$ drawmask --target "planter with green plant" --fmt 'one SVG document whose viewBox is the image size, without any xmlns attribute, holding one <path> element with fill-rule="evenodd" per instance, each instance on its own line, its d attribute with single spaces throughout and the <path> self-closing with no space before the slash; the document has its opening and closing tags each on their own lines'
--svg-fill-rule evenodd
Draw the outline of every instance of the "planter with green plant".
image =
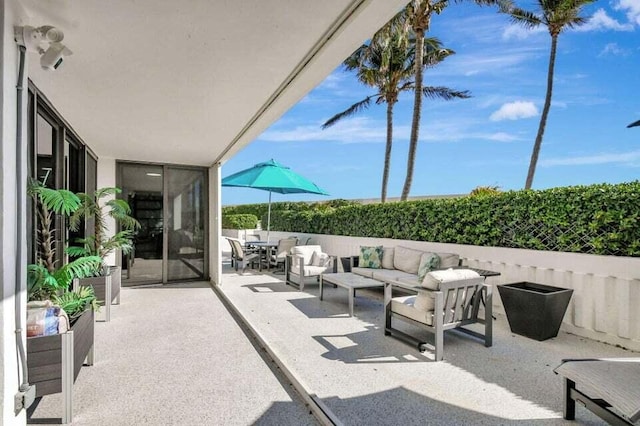
<svg viewBox="0 0 640 426">
<path fill-rule="evenodd" d="M 94 328 L 94 309 L 98 308 L 96 299 L 91 288 L 81 288 L 72 291 L 70 288 L 73 278 L 90 276 L 101 263 L 101 258 L 94 256 L 83 256 L 63 265 L 56 258 L 56 242 L 55 215 L 69 216 L 80 206 L 80 200 L 76 195 L 68 191 L 47 188 L 34 181 L 29 181 L 28 192 L 34 201 L 36 211 L 38 239 L 37 263 L 28 265 L 28 306 L 35 305 L 33 309 L 28 309 L 27 334 L 27 360 L 29 380 L 36 388 L 36 397 L 62 392 L 63 396 L 63 423 L 70 421 L 72 396 L 72 386 L 85 359 L 89 365 L 93 364 Z M 37 317 L 42 312 L 55 313 L 55 320 L 53 328 L 49 327 L 48 319 L 44 315 L 35 321 L 28 319 Z M 53 334 L 43 335 L 46 331 Z"/>
<path fill-rule="evenodd" d="M 98 299 L 105 302 L 105 321 L 110 321 L 110 306 L 114 301 L 117 305 L 120 301 L 121 273 L 121 267 L 105 265 L 105 260 L 107 256 L 117 250 L 127 255 L 133 248 L 133 241 L 134 231 L 140 226 L 136 219 L 130 216 L 131 208 L 125 200 L 115 198 L 102 202 L 104 198 L 115 196 L 121 192 L 120 188 L 110 187 L 97 189 L 93 194 L 79 193 L 80 207 L 71 215 L 70 222 L 71 230 L 77 230 L 82 222 L 93 222 L 92 234 L 82 239 L 77 240 L 81 247 L 69 247 L 66 252 L 72 256 L 99 256 L 102 260 L 102 265 L 93 272 L 92 277 L 78 278 L 75 286 L 89 286 L 93 288 Z M 114 219 L 121 230 L 112 236 L 107 237 L 109 218 Z"/>
</svg>

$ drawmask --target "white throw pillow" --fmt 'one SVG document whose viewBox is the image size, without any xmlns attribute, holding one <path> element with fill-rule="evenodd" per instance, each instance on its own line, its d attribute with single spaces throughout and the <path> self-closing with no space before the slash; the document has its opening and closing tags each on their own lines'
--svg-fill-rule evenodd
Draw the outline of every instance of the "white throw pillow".
<svg viewBox="0 0 640 426">
<path fill-rule="evenodd" d="M 311 264 L 312 266 L 316 266 L 325 267 L 330 266 L 331 259 L 329 255 L 325 253 L 315 251 L 312 256 L 311 260 Z"/>
<path fill-rule="evenodd" d="M 446 270 L 432 271 L 427 274 L 422 282 L 422 287 L 424 287 L 433 290 L 440 290 L 440 284 L 455 281 L 479 277 L 480 275 L 475 271 L 467 269 L 448 269 Z"/>
</svg>

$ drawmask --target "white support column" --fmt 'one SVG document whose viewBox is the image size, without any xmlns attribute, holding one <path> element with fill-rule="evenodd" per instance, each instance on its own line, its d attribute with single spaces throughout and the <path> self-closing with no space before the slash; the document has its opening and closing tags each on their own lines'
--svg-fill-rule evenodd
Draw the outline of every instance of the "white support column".
<svg viewBox="0 0 640 426">
<path fill-rule="evenodd" d="M 209 259 L 211 282 L 216 285 L 221 285 L 222 270 L 221 249 L 221 245 L 220 241 L 222 233 L 221 216 L 221 163 L 216 163 L 210 168 L 209 175 L 209 220 L 210 224 L 209 229 Z"/>
</svg>

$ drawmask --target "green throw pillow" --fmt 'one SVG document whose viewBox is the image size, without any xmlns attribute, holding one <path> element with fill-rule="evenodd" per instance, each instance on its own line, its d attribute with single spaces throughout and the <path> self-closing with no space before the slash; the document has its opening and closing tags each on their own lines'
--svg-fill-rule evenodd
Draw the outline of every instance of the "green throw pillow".
<svg viewBox="0 0 640 426">
<path fill-rule="evenodd" d="M 361 245 L 360 250 L 359 261 L 358 266 L 364 268 L 370 268 L 379 269 L 382 267 L 381 263 L 383 252 L 383 246 L 367 247 L 362 247 Z"/>
<path fill-rule="evenodd" d="M 427 274 L 429 272 L 438 268 L 440 264 L 440 258 L 437 254 L 433 253 L 424 253 L 421 258 L 418 270 L 418 277 L 420 282 L 422 282 Z"/>
</svg>

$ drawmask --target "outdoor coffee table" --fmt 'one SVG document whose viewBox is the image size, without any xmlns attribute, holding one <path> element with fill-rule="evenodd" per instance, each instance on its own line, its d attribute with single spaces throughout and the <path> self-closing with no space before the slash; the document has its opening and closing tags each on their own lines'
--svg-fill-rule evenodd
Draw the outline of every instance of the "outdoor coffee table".
<svg viewBox="0 0 640 426">
<path fill-rule="evenodd" d="M 372 288 L 380 288 L 384 287 L 384 283 L 380 281 L 368 278 L 352 273 L 329 273 L 320 275 L 319 290 L 320 288 L 320 300 L 323 300 L 323 282 L 339 286 L 348 290 L 349 312 L 350 316 L 354 316 L 354 302 L 355 292 L 357 289 Z"/>
</svg>

